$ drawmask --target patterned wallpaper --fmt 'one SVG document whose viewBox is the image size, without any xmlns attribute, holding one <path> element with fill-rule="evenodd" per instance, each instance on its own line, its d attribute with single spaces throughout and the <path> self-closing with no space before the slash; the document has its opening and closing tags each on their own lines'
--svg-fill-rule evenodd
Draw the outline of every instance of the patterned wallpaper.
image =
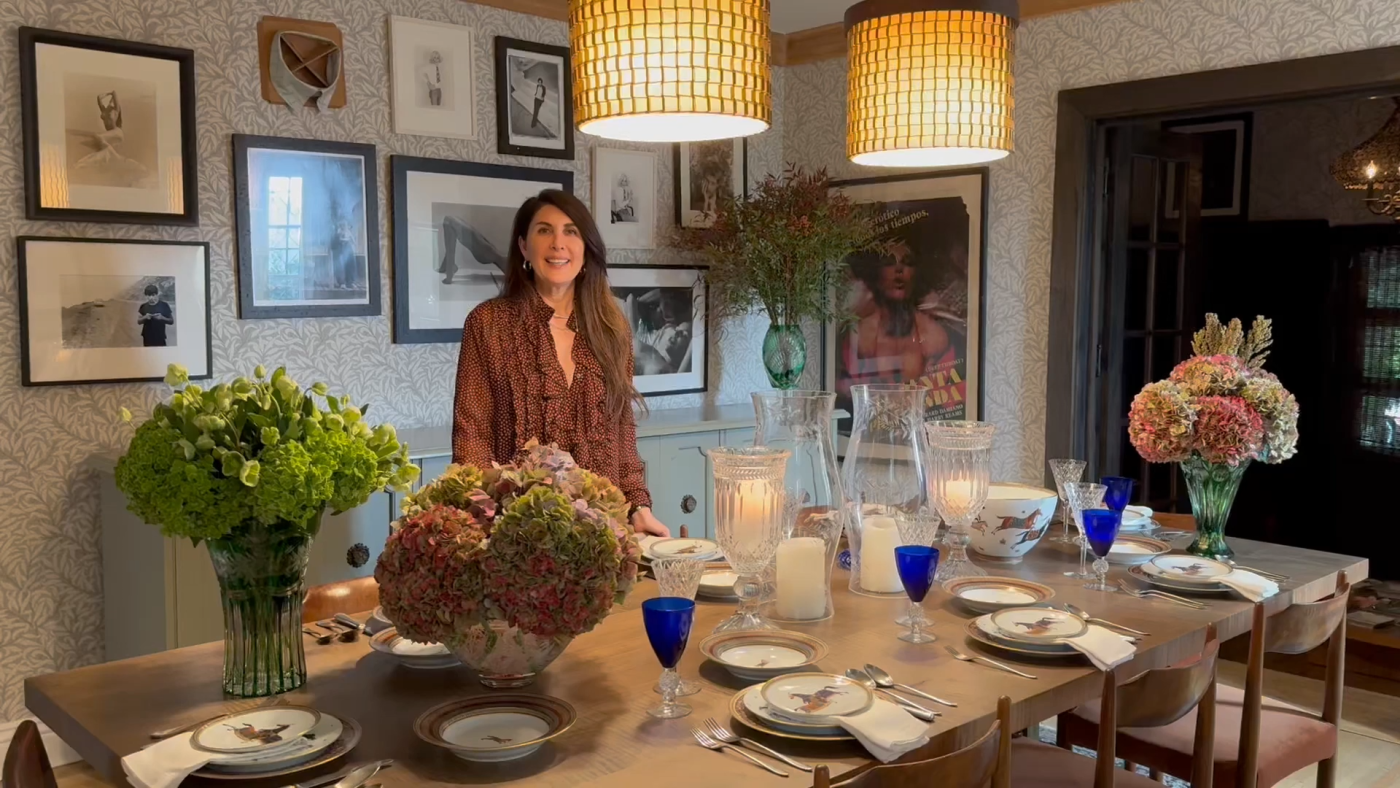
<svg viewBox="0 0 1400 788">
<path fill-rule="evenodd" d="M 565 23 L 447 0 L 18 0 L 0 4 L 0 84 L 19 85 L 15 27 L 27 25 L 191 48 L 196 50 L 201 227 L 153 228 L 113 225 L 26 222 L 22 213 L 21 134 L 17 92 L 12 91 L 0 127 L 0 190 L 12 197 L 0 203 L 0 336 L 9 337 L 0 347 L 0 495 L 7 503 L 0 524 L 0 722 L 21 716 L 23 677 L 93 663 L 103 657 L 102 596 L 97 484 L 82 462 L 91 454 L 116 452 L 128 435 L 114 420 L 119 405 L 146 412 L 164 393 L 159 385 L 117 385 L 35 389 L 19 387 L 17 287 L 12 236 L 20 234 L 207 240 L 211 245 L 214 370 L 216 379 L 246 373 L 259 363 L 284 365 L 302 382 L 321 380 L 374 406 L 373 416 L 405 428 L 448 424 L 457 352 L 456 345 L 395 345 L 390 342 L 390 218 L 387 202 L 390 153 L 574 170 L 577 193 L 588 201 L 591 138 L 578 136 L 574 162 L 496 155 L 492 38 L 498 35 L 567 46 Z M 386 313 L 377 319 L 237 320 L 231 194 L 231 134 L 236 132 L 374 143 L 380 156 L 381 261 Z M 456 23 L 475 29 L 477 139 L 468 140 L 393 135 L 388 78 L 387 18 L 391 14 Z M 332 21 L 344 32 L 349 106 L 323 115 L 266 104 L 259 96 L 255 27 L 264 14 Z M 749 390 L 767 386 L 757 352 L 767 322 L 755 318 L 724 332 L 718 352 L 711 350 L 710 401 L 746 402 Z M 749 168 L 754 177 L 781 168 L 781 131 L 774 130 L 750 139 Z M 658 153 L 659 218 L 674 214 L 671 147 L 651 146 Z M 613 263 L 665 263 L 665 252 L 618 251 L 610 258 Z M 700 405 L 705 396 L 652 398 L 652 408 Z"/>
<path fill-rule="evenodd" d="M 1017 36 L 1015 153 L 991 167 L 987 256 L 986 416 L 999 426 L 993 461 L 994 479 L 1037 481 L 1043 479 L 1048 306 L 1056 102 L 1058 90 L 1400 44 L 1400 5 L 1388 0 L 1138 0 L 1027 20 Z M 876 175 L 882 171 L 851 165 L 844 157 L 844 59 L 788 68 L 784 81 L 788 122 L 783 129 L 783 157 L 807 166 L 826 166 L 837 176 Z"/>
</svg>

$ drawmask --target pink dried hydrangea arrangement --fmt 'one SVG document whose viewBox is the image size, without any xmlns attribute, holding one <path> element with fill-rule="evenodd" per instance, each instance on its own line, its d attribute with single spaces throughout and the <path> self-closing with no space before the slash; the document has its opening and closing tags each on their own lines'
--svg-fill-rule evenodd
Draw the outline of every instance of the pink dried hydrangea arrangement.
<svg viewBox="0 0 1400 788">
<path fill-rule="evenodd" d="M 444 475 L 405 500 L 404 515 L 387 541 L 375 572 L 385 613 L 406 639 L 457 646 L 479 626 L 499 621 L 541 638 L 569 638 L 592 630 L 636 583 L 640 549 L 627 520 L 628 503 L 612 482 L 577 466 L 569 453 L 531 440 L 515 463 L 484 469 L 453 465 Z"/>
<path fill-rule="evenodd" d="M 1193 343 L 1194 356 L 1178 364 L 1167 380 L 1150 383 L 1135 397 L 1130 410 L 1129 439 L 1142 457 L 1152 463 L 1182 462 L 1197 454 L 1208 463 L 1236 466 L 1245 461 L 1260 460 L 1275 465 L 1296 455 L 1299 410 L 1297 401 L 1272 374 L 1262 369 L 1271 341 L 1271 322 L 1259 316 L 1246 336 L 1237 318 L 1224 326 L 1213 313 L 1208 315 L 1206 327 L 1196 334 Z"/>
</svg>

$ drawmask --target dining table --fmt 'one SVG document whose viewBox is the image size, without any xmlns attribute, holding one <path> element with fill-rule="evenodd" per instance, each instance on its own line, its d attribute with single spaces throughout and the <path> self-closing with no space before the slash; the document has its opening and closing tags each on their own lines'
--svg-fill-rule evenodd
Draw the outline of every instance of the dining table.
<svg viewBox="0 0 1400 788">
<path fill-rule="evenodd" d="M 837 779 L 868 768 L 876 762 L 856 742 L 800 742 L 747 729 L 729 716 L 731 697 L 754 682 L 740 680 L 702 655 L 698 643 L 733 612 L 734 603 L 699 601 L 689 647 L 678 667 L 681 677 L 698 681 L 700 693 L 681 699 L 694 709 L 689 717 L 661 721 L 647 715 L 661 668 L 646 639 L 639 602 L 659 594 L 654 581 L 646 580 L 593 631 L 578 638 L 522 692 L 546 694 L 568 701 L 578 712 L 574 726 L 527 757 L 502 763 L 467 762 L 416 737 L 412 724 L 425 710 L 451 699 L 491 693 L 467 667 L 415 671 L 370 648 L 367 638 L 322 646 L 306 638 L 308 678 L 304 686 L 286 695 L 287 701 L 356 720 L 364 732 L 349 761 L 395 760 L 374 779 L 387 787 L 503 784 L 549 787 L 752 786 L 811 785 L 811 775 L 784 766 L 791 778 L 773 776 L 730 754 L 699 747 L 690 730 L 708 718 L 807 764 L 827 764 Z M 900 760 L 927 759 L 965 746 L 983 734 L 994 719 L 999 696 L 1011 697 L 1013 730 L 1025 728 L 1100 697 L 1102 674 L 1083 658 L 1026 659 L 980 647 L 963 630 L 975 616 L 938 588 L 923 602 L 938 642 L 919 645 L 899 641 L 896 620 L 908 601 L 859 595 L 848 591 L 849 573 L 833 571 L 834 616 L 821 622 L 783 625 L 823 640 L 830 650 L 818 667 L 831 674 L 875 663 L 899 681 L 957 704 L 931 723 L 929 743 Z M 26 679 L 26 706 L 113 785 L 125 785 L 120 759 L 150 743 L 150 732 L 215 717 L 233 701 L 221 694 L 222 643 L 213 642 Z M 1162 600 L 1089 590 L 1063 573 L 1078 566 L 1078 548 L 1046 540 L 1015 565 L 978 561 L 989 574 L 1031 580 L 1054 588 L 1054 603 L 1072 603 L 1101 618 L 1147 632 L 1119 676 L 1170 665 L 1200 653 L 1208 624 L 1215 624 L 1222 641 L 1248 632 L 1253 604 L 1236 594 L 1200 598 L 1208 606 L 1198 610 Z M 1331 595 L 1342 572 L 1354 583 L 1367 577 L 1367 559 L 1242 539 L 1230 539 L 1239 563 L 1288 577 L 1265 603 L 1269 613 Z M 266 788 L 285 786 L 339 769 L 337 762 L 297 776 L 227 782 L 191 776 L 184 785 Z M 1001 661 L 1037 676 L 1033 681 L 952 657 L 944 644 Z M 1157 515 L 1165 528 L 1191 528 L 1190 516 Z M 1111 582 L 1127 576 L 1121 567 L 1112 568 Z"/>
</svg>

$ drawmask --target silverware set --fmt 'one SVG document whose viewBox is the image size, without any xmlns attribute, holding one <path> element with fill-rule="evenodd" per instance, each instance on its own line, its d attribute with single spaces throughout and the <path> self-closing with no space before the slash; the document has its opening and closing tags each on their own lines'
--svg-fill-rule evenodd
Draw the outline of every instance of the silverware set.
<svg viewBox="0 0 1400 788">
<path fill-rule="evenodd" d="M 1135 637 L 1146 637 L 1151 634 L 1093 616 L 1081 608 L 1069 603 L 1065 603 L 1059 607 L 1090 624 L 1099 625 L 1119 633 Z"/>
<path fill-rule="evenodd" d="M 746 752 L 736 745 L 716 740 L 703 730 L 699 728 L 693 728 L 691 732 L 696 741 L 702 746 L 715 751 L 723 751 L 727 750 L 735 753 L 761 768 L 773 774 L 784 778 L 789 777 L 789 773 L 771 766 Z"/>
<path fill-rule="evenodd" d="M 1200 601 L 1191 599 L 1155 589 L 1138 589 L 1131 586 L 1124 580 L 1120 580 L 1119 585 L 1125 593 L 1138 598 L 1153 598 L 1165 600 L 1183 606 L 1199 610 L 1207 609 L 1208 604 Z"/>
<path fill-rule="evenodd" d="M 907 685 L 895 682 L 890 674 L 877 666 L 867 663 L 864 667 L 864 672 L 869 675 L 877 686 L 883 689 L 893 689 L 920 697 L 948 707 L 957 707 L 956 703 L 942 699 Z"/>
<path fill-rule="evenodd" d="M 1268 571 L 1236 564 L 1230 559 L 1225 562 L 1237 569 L 1253 573 L 1272 581 L 1276 582 L 1285 582 L 1289 580 L 1289 576 Z"/>
<path fill-rule="evenodd" d="M 856 669 L 848 669 L 845 674 L 849 678 L 856 681 L 872 691 L 902 707 L 906 711 L 918 718 L 930 722 L 935 721 L 939 713 L 901 697 L 887 690 L 879 688 L 873 678 L 863 671 Z"/>
<path fill-rule="evenodd" d="M 965 654 L 950 644 L 944 647 L 952 657 L 960 661 L 976 663 L 1029 679 L 1037 679 L 1035 675 L 1029 674 L 994 660 L 981 656 L 976 656 Z"/>
<path fill-rule="evenodd" d="M 704 727 L 711 737 L 721 743 L 742 746 L 770 757 L 799 770 L 806 772 L 813 772 L 813 767 L 777 752 L 758 742 L 739 736 L 727 728 L 719 724 L 712 718 L 707 718 L 704 723 Z"/>
<path fill-rule="evenodd" d="M 303 626 L 303 633 L 314 638 L 318 645 L 329 645 L 332 639 L 345 643 L 356 642 L 366 626 L 344 613 L 337 613 L 333 618 L 315 622 L 316 626 L 327 631 L 327 634 L 321 634 Z"/>
</svg>

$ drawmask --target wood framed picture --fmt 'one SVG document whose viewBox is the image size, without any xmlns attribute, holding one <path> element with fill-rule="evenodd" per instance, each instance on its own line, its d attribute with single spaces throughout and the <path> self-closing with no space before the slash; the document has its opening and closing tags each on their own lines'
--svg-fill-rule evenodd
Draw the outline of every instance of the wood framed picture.
<svg viewBox="0 0 1400 788">
<path fill-rule="evenodd" d="M 651 396 L 706 392 L 708 386 L 708 328 L 707 289 L 700 268 L 615 265 L 608 269 L 609 286 L 632 330 L 635 365 L 634 384 L 642 395 Z"/>
<path fill-rule="evenodd" d="M 465 318 L 476 305 L 500 294 L 507 269 L 515 214 L 524 201 L 547 188 L 573 192 L 573 172 L 393 155 L 391 162 L 393 189 L 394 277 L 394 343 L 460 343 Z"/>
<path fill-rule="evenodd" d="M 198 225 L 198 196 L 194 53 L 190 50 L 27 27 L 19 28 L 21 106 L 24 147 L 26 215 L 27 219 L 181 225 Z"/>
<path fill-rule="evenodd" d="M 170 363 L 184 364 L 192 379 L 210 378 L 212 349 L 210 327 L 209 244 L 201 242 L 114 240 L 23 236 L 17 238 L 22 385 L 30 386 L 163 380 Z"/>
<path fill-rule="evenodd" d="M 653 249 L 656 218 L 656 155 L 650 152 L 593 147 L 593 212 L 605 244 L 610 249 Z"/>
<path fill-rule="evenodd" d="M 1252 145 L 1253 112 L 1244 112 L 1223 115 L 1162 122 L 1162 131 L 1195 135 L 1201 139 L 1202 176 L 1201 217 L 1247 217 Z M 1181 202 L 1176 166 L 1167 167 L 1166 194 L 1171 196 L 1164 207 L 1165 218 L 1177 219 Z"/>
<path fill-rule="evenodd" d="M 678 143 L 675 150 L 675 170 L 677 223 L 683 227 L 708 227 L 712 225 L 714 213 L 725 199 L 746 195 L 747 172 L 746 157 L 747 144 L 744 137 L 706 142 Z"/>
<path fill-rule="evenodd" d="M 379 260 L 379 232 L 375 146 L 366 144 L 234 134 L 233 138 L 239 281 L 239 311 L 241 319 L 266 318 L 374 316 L 381 314 L 381 280 Z"/>
<path fill-rule="evenodd" d="M 886 250 L 857 253 L 848 257 L 849 273 L 838 294 L 854 318 L 849 323 L 827 325 L 823 339 L 825 386 L 837 393 L 836 408 L 852 412 L 851 385 L 879 383 L 914 383 L 931 389 L 926 402 L 926 419 L 978 420 L 982 415 L 986 201 L 987 168 L 835 181 L 831 184 L 856 202 L 876 204 L 883 238 L 890 242 Z M 841 435 L 850 435 L 850 418 L 838 424 Z"/>
<path fill-rule="evenodd" d="M 495 40 L 495 56 L 498 153 L 573 160 L 574 156 L 573 115 L 571 98 L 570 55 L 568 48 L 497 36 Z"/>
<path fill-rule="evenodd" d="M 416 135 L 475 139 L 475 72 L 472 59 L 472 29 L 463 26 L 392 15 L 390 19 L 393 123 L 395 133 Z"/>
</svg>

